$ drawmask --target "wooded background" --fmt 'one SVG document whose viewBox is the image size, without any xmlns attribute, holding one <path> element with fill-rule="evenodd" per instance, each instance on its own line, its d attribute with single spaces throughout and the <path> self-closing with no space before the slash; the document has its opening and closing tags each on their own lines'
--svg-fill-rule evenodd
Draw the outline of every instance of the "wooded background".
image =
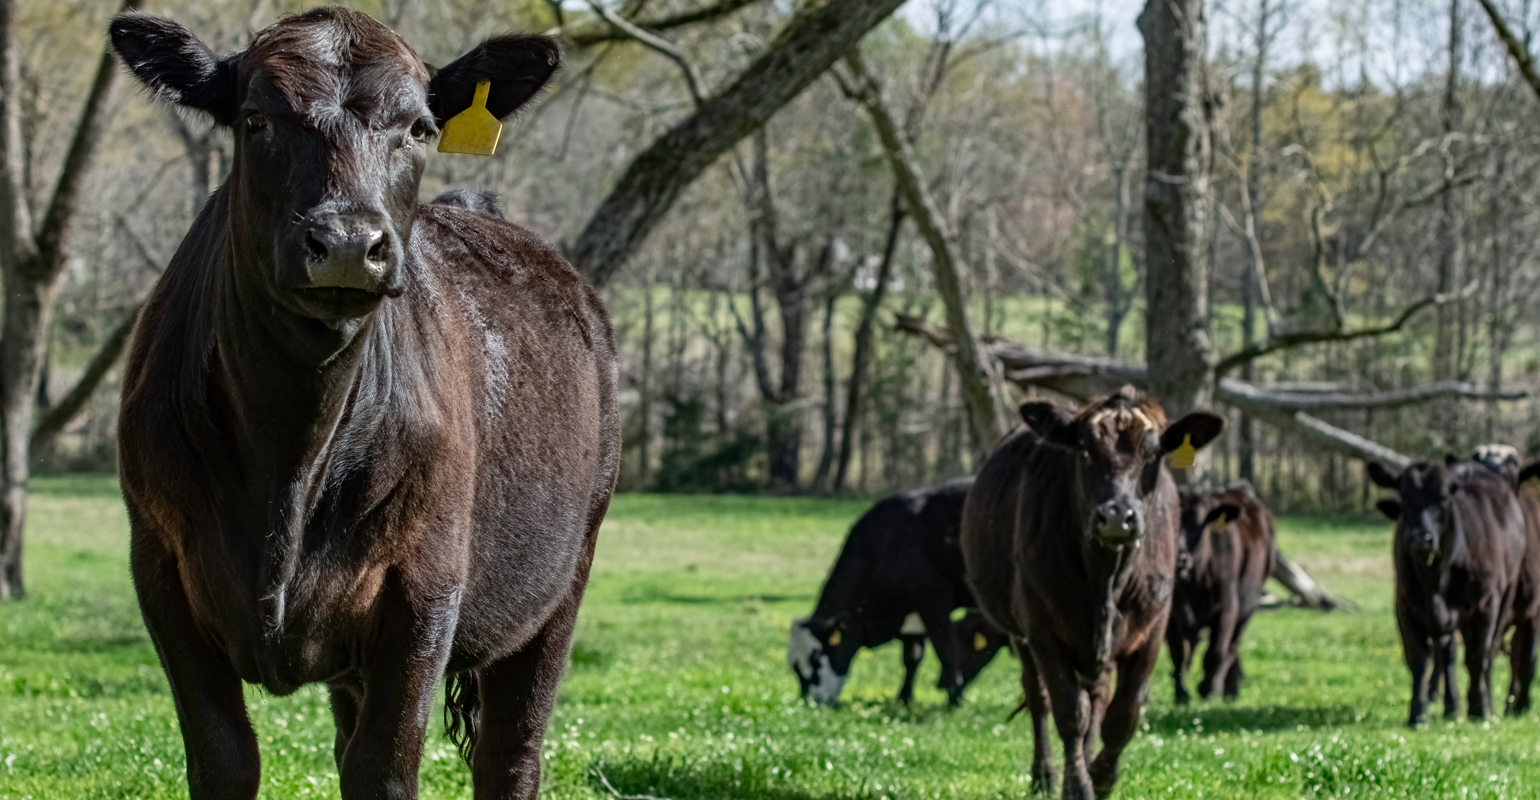
<svg viewBox="0 0 1540 800">
<path fill-rule="evenodd" d="M 1539 284 L 1540 140 L 1535 91 L 1474 0 L 1243 1 L 1154 3 L 1135 24 L 1089 1 L 1067 10 L 996 0 L 876 0 L 631 0 L 618 4 L 382 0 L 349 4 L 395 26 L 429 62 L 446 63 L 492 32 L 560 30 L 567 63 L 542 103 L 507 130 L 496 157 L 431 156 L 422 196 L 463 185 L 495 189 L 513 219 L 558 243 L 603 288 L 621 347 L 626 449 L 621 487 L 670 491 L 884 492 L 966 473 L 1026 394 L 1082 396 L 1132 375 L 1179 408 L 1213 404 L 1235 423 L 1210 459 L 1213 478 L 1250 477 L 1278 510 L 1364 508 L 1370 497 L 1360 460 L 1379 451 L 1418 459 L 1498 441 L 1540 458 L 1540 405 L 1523 395 L 1540 377 Z M 44 319 L 39 384 L 8 378 L 6 396 L 29 394 L 27 462 L 12 470 L 113 469 L 119 349 L 138 307 L 230 160 L 229 135 L 157 105 L 119 79 L 60 250 L 53 317 Z M 5 148 L 14 192 L 28 220 L 47 219 L 98 72 L 112 0 L 6 0 Z M 221 53 L 243 48 L 250 32 L 311 2 L 158 0 L 145 9 L 181 21 Z M 1497 1 L 1520 57 L 1540 9 Z M 7 254 L 8 294 L 22 259 Z"/>
</svg>

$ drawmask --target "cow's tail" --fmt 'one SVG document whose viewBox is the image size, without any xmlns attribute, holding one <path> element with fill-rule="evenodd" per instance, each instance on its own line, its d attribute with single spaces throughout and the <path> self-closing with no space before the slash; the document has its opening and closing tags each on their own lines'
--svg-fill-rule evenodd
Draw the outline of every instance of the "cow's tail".
<svg viewBox="0 0 1540 800">
<path fill-rule="evenodd" d="M 1029 708 L 1029 701 L 1025 694 L 1023 694 L 1023 698 L 1016 708 L 1009 714 L 1006 720 L 1007 723 L 1011 722 L 1017 716 Z"/>
<path fill-rule="evenodd" d="M 474 671 L 468 670 L 447 677 L 444 714 L 447 735 L 456 744 L 463 759 L 469 764 L 477 736 L 476 714 L 479 703 L 479 688 Z"/>
</svg>

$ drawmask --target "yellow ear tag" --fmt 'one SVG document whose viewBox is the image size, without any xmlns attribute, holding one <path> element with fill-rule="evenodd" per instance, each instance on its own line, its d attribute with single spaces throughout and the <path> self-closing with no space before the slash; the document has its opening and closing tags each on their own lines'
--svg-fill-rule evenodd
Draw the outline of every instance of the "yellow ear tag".
<svg viewBox="0 0 1540 800">
<path fill-rule="evenodd" d="M 830 636 L 828 642 L 829 646 L 838 646 L 842 640 L 842 636 L 840 630 L 835 630 Z"/>
<path fill-rule="evenodd" d="M 485 108 L 490 88 L 490 81 L 482 81 L 477 84 L 472 105 L 446 122 L 440 137 L 437 150 L 442 153 L 455 153 L 484 156 L 492 156 L 499 141 L 502 123 Z"/>
<path fill-rule="evenodd" d="M 981 633 L 976 633 L 974 639 L 974 646 L 976 651 L 980 651 L 986 648 L 987 644 L 987 638 Z"/>
<path fill-rule="evenodd" d="M 1180 446 L 1169 455 L 1169 463 L 1172 468 L 1185 470 L 1192 469 L 1195 464 L 1197 452 L 1190 439 L 1190 435 L 1186 435 Z"/>
</svg>

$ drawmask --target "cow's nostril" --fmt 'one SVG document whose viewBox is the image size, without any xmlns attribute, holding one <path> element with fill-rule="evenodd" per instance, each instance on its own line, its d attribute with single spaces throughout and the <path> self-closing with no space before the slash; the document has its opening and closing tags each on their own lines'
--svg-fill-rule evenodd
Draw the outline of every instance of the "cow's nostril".
<svg viewBox="0 0 1540 800">
<path fill-rule="evenodd" d="M 369 261 L 380 261 L 385 259 L 386 255 L 386 241 L 382 235 L 368 250 L 366 256 Z"/>
<path fill-rule="evenodd" d="M 305 239 L 305 245 L 311 259 L 318 262 L 324 260 L 328 255 L 328 249 L 325 244 L 318 240 L 313 231 L 307 231 Z"/>
</svg>

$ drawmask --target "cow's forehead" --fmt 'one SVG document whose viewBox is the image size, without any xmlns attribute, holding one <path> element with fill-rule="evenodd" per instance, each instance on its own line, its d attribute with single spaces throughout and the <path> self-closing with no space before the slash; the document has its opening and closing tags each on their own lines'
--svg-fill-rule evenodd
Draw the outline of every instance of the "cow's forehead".
<svg viewBox="0 0 1540 800">
<path fill-rule="evenodd" d="M 395 117 L 421 106 L 426 99 L 427 68 L 412 48 L 398 34 L 363 14 L 333 7 L 286 18 L 259 33 L 241 59 L 241 72 L 248 85 L 268 99 L 302 117 L 322 119 L 343 110 L 364 116 Z"/>
</svg>

